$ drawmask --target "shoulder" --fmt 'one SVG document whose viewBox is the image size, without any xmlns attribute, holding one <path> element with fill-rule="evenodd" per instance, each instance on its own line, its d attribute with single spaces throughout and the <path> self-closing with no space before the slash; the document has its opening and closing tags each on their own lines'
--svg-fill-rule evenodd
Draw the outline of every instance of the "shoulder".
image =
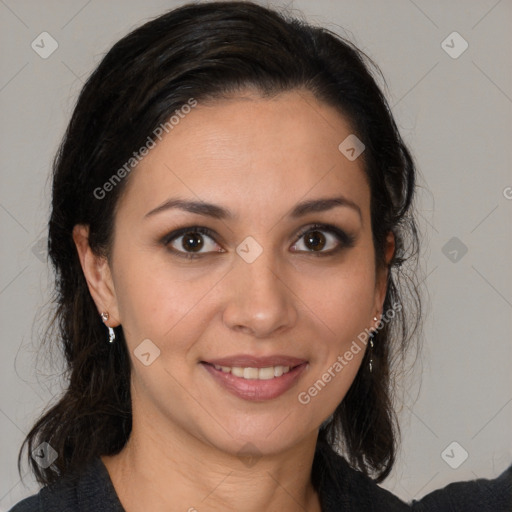
<svg viewBox="0 0 512 512">
<path fill-rule="evenodd" d="M 41 512 L 40 493 L 28 497 L 19 502 L 12 508 L 7 512 Z"/>
<path fill-rule="evenodd" d="M 388 491 L 384 489 L 363 473 L 352 468 L 345 459 L 328 446 L 318 446 L 313 467 L 313 477 L 320 495 L 323 506 L 327 512 L 340 510 L 364 512 L 398 512 L 410 510 L 410 506 Z"/>
<path fill-rule="evenodd" d="M 60 512 L 70 512 L 79 510 L 77 495 L 77 485 L 82 475 L 77 472 L 60 478 L 55 482 L 40 489 L 38 493 L 24 499 L 15 505 L 9 512 L 44 512 L 56 510 Z"/>
<path fill-rule="evenodd" d="M 124 512 L 111 483 L 107 470 L 100 458 L 98 457 L 84 464 L 81 469 L 77 469 L 59 479 L 53 483 L 42 488 L 38 493 L 23 500 L 17 504 L 8 512 L 88 512 L 92 510 L 106 512 Z"/>
<path fill-rule="evenodd" d="M 425 496 L 421 500 L 412 502 L 412 510 L 419 512 L 495 512 L 512 512 L 512 465 L 495 479 L 478 479 L 469 481 L 452 483 Z"/>
</svg>

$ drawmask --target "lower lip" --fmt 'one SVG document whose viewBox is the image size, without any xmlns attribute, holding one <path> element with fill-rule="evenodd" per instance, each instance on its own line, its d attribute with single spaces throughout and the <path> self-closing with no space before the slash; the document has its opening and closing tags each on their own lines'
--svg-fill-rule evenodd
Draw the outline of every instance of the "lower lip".
<svg viewBox="0 0 512 512">
<path fill-rule="evenodd" d="M 201 363 L 204 368 L 209 372 L 212 377 L 226 389 L 234 395 L 245 400 L 254 401 L 261 401 L 270 400 L 278 397 L 293 387 L 305 369 L 308 363 L 304 363 L 292 369 L 282 376 L 267 380 L 251 379 L 247 379 L 217 370 L 214 366 L 205 363 Z"/>
</svg>

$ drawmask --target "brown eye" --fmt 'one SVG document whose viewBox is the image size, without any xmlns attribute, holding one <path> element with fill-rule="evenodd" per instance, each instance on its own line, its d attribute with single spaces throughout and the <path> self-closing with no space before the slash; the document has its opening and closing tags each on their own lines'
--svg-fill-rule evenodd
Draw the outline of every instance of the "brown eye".
<svg viewBox="0 0 512 512">
<path fill-rule="evenodd" d="M 343 249 L 352 247 L 355 241 L 355 237 L 334 226 L 321 224 L 315 224 L 306 228 L 298 238 L 298 240 L 292 248 L 292 252 L 298 252 L 320 256 L 331 256 Z M 226 252 L 215 242 L 215 235 L 209 228 L 198 226 L 189 226 L 172 232 L 164 237 L 161 241 L 172 253 L 178 256 L 190 259 L 199 258 L 214 253 Z M 296 248 L 300 243 L 304 243 L 304 248 Z"/>
<path fill-rule="evenodd" d="M 315 251 L 322 250 L 326 243 L 326 238 L 321 231 L 314 230 L 316 231 L 309 231 L 305 238 L 305 242 L 307 247 Z"/>
<path fill-rule="evenodd" d="M 202 247 L 203 247 L 204 243 L 201 234 L 195 232 L 191 232 L 182 236 L 182 241 L 181 246 L 187 251 L 199 252 Z"/>
<path fill-rule="evenodd" d="M 315 256 L 326 256 L 333 255 L 343 249 L 353 247 L 355 240 L 355 236 L 348 234 L 335 226 L 320 224 L 315 224 L 307 228 L 300 234 L 298 242 L 294 245 L 292 250 L 295 252 L 301 252 L 310 253 Z M 304 249 L 296 248 L 303 239 Z M 327 250 L 323 250 L 327 247 Z"/>
<path fill-rule="evenodd" d="M 168 247 L 171 252 L 179 256 L 190 258 L 197 258 L 212 252 L 216 253 L 223 252 L 216 243 L 212 231 L 204 227 L 197 227 L 193 226 L 180 229 L 169 234 L 161 242 Z"/>
</svg>

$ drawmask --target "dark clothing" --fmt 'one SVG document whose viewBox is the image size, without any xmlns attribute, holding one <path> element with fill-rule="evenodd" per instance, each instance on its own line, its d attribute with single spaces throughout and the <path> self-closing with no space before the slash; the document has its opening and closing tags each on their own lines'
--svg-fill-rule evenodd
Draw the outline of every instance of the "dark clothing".
<svg viewBox="0 0 512 512">
<path fill-rule="evenodd" d="M 480 479 L 464 482 L 456 482 L 448 485 L 425 496 L 418 502 L 413 502 L 413 510 L 417 512 L 479 512 L 512 512 L 512 465 L 498 477 L 494 479 Z"/>
<path fill-rule="evenodd" d="M 312 475 L 313 483 L 319 494 L 323 512 L 398 512 L 402 511 L 431 512 L 512 512 L 512 466 L 497 479 L 453 483 L 443 489 L 435 491 L 421 499 L 410 504 L 405 503 L 361 473 L 351 468 L 344 458 L 338 455 L 329 446 L 319 445 L 314 459 Z M 107 470 L 101 459 L 97 456 L 84 469 L 65 476 L 53 484 L 42 488 L 38 493 L 23 500 L 13 507 L 9 512 L 125 512 L 119 500 Z"/>
</svg>

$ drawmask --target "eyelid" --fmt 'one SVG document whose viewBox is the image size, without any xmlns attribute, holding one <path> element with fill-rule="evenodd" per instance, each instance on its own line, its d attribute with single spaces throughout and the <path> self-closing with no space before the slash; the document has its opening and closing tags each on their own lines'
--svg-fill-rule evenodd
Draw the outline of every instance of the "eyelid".
<svg viewBox="0 0 512 512">
<path fill-rule="evenodd" d="M 211 254 L 218 254 L 225 251 L 224 250 L 218 251 L 211 251 L 204 253 L 197 253 L 180 251 L 170 247 L 169 246 L 173 240 L 190 232 L 205 235 L 209 237 L 218 245 L 216 238 L 219 237 L 213 230 L 204 226 L 193 225 L 191 226 L 187 226 L 174 230 L 163 237 L 160 241 L 173 255 L 188 260 L 196 260 Z"/>
<path fill-rule="evenodd" d="M 190 232 L 197 232 L 208 236 L 217 242 L 216 238 L 217 234 L 209 228 L 203 226 L 194 225 L 188 226 L 174 230 L 162 237 L 160 241 L 162 244 L 167 245 L 176 238 Z"/>
<path fill-rule="evenodd" d="M 335 235 L 340 241 L 341 248 L 346 247 L 348 248 L 353 246 L 356 240 L 356 236 L 348 233 L 344 230 L 333 225 L 324 223 L 312 223 L 307 226 L 298 234 L 297 239 L 295 243 L 303 236 L 308 232 L 317 230 L 320 231 L 326 231 L 331 233 Z M 324 254 L 326 255 L 331 254 L 337 251 L 335 248 L 334 250 L 322 252 L 322 251 L 316 253 L 313 251 L 307 251 L 313 254 Z"/>
<path fill-rule="evenodd" d="M 318 256 L 327 256 L 332 255 L 345 248 L 349 248 L 353 246 L 357 237 L 348 233 L 342 229 L 330 224 L 322 223 L 311 223 L 301 229 L 295 237 L 294 245 L 308 232 L 317 230 L 322 231 L 326 231 L 334 234 L 339 241 L 338 247 L 329 251 L 294 251 L 298 254 L 310 254 Z M 217 237 L 221 238 L 212 230 L 204 226 L 195 225 L 191 225 L 172 231 L 161 238 L 160 243 L 167 247 L 173 240 L 190 232 L 203 234 L 211 238 L 214 242 L 218 244 Z M 170 248 L 169 250 L 174 254 L 187 259 L 195 259 L 200 258 L 209 254 L 213 254 L 226 251 L 211 251 L 203 253 L 197 253 L 180 251 Z"/>
</svg>

